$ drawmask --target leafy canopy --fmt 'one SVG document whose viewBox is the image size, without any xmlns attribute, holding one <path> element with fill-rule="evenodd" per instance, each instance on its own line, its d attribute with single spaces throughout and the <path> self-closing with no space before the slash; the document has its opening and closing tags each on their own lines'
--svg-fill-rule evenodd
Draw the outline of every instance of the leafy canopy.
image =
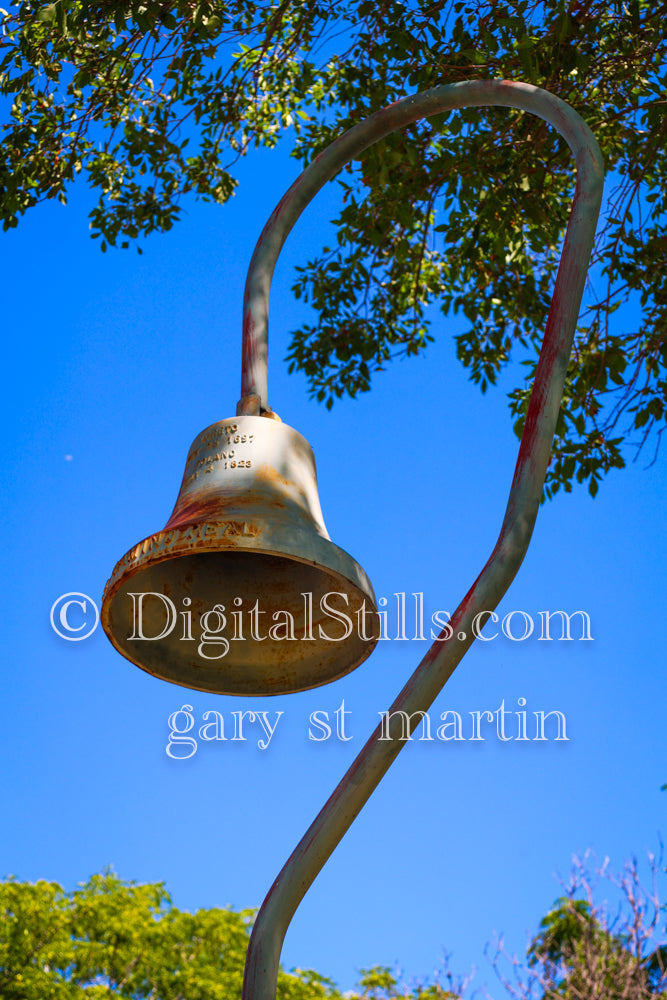
<svg viewBox="0 0 667 1000">
<path fill-rule="evenodd" d="M 244 964 L 253 912 L 225 909 L 202 909 L 193 914 L 175 909 L 163 884 L 126 883 L 107 870 L 68 894 L 56 883 L 41 881 L 33 884 L 7 880 L 0 883 L 0 995 L 5 1000 L 101 1000 L 110 996 L 131 1000 L 230 1000 L 241 997 Z M 295 970 L 293 974 L 279 973 L 278 1000 L 315 1000 L 341 997 L 328 982 L 315 973 Z"/>
<path fill-rule="evenodd" d="M 559 898 L 543 919 L 527 953 L 527 964 L 512 959 L 514 978 L 510 982 L 500 970 L 499 958 L 507 958 L 500 946 L 493 964 L 508 994 L 518 1000 L 637 1000 L 665 1000 L 667 996 L 667 951 L 664 938 L 664 909 L 658 897 L 657 882 L 660 863 L 649 855 L 650 880 L 641 880 L 636 859 L 629 860 L 617 876 L 608 870 L 607 862 L 596 871 L 591 870 L 587 859 L 575 859 L 566 895 Z M 600 901 L 602 888 L 607 898 Z M 617 901 L 612 906 L 609 895 Z"/>
<path fill-rule="evenodd" d="M 5 1000 L 182 1000 L 239 1000 L 253 912 L 213 908 L 189 913 L 175 908 L 163 884 L 124 882 L 108 869 L 69 893 L 51 882 L 23 883 L 10 878 L 0 882 L 0 996 Z M 509 958 L 500 946 L 492 963 L 508 997 L 518 1000 L 667 1000 L 667 949 L 664 938 L 664 914 L 654 885 L 641 884 L 636 862 L 630 861 L 617 879 L 605 870 L 594 874 L 582 863 L 575 864 L 571 884 L 542 921 L 524 960 L 510 959 L 511 980 L 501 971 L 501 961 Z M 341 994 L 331 981 L 312 971 L 279 972 L 277 1000 L 464 1000 L 471 981 L 454 978 L 445 959 L 443 974 L 434 981 L 405 985 L 391 969 L 379 965 L 362 970 L 358 989 Z M 620 902 L 615 913 L 598 900 L 600 879 L 620 891 Z M 651 861 L 654 880 L 659 866 Z"/>
<path fill-rule="evenodd" d="M 5 228 L 16 225 L 21 214 L 45 197 L 65 200 L 68 184 L 81 172 L 100 197 L 90 216 L 93 233 L 107 249 L 173 226 L 187 194 L 223 204 L 235 191 L 234 162 L 254 145 L 273 146 L 282 136 L 305 163 L 342 130 L 393 100 L 428 87 L 469 78 L 514 78 L 547 88 L 576 107 L 600 141 L 608 173 L 608 194 L 547 481 L 547 495 L 582 481 L 595 496 L 601 476 L 646 446 L 654 459 L 666 419 L 667 221 L 667 42 L 663 6 L 644 0 L 420 0 L 136 0 L 31 0 L 9 8 L 0 45 L 0 91 L 7 99 L 7 116 L 0 143 L 0 212 Z M 433 308 L 463 317 L 468 327 L 456 337 L 456 355 L 483 392 L 513 359 L 524 366 L 508 396 L 516 430 L 521 432 L 572 192 L 572 161 L 563 141 L 540 120 L 505 109 L 476 109 L 418 124 L 368 150 L 341 178 L 344 206 L 334 222 L 334 240 L 298 272 L 293 290 L 314 308 L 315 320 L 293 332 L 288 356 L 291 367 L 306 372 L 313 394 L 329 406 L 339 396 L 367 391 L 373 375 L 398 355 L 414 355 L 426 350 Z"/>
<path fill-rule="evenodd" d="M 57 884 L 40 880 L 34 884 L 8 879 L 0 882 L 0 996 L 5 1000 L 172 1000 L 240 1000 L 246 954 L 253 912 L 227 909 L 202 909 L 193 914 L 175 909 L 163 884 L 125 882 L 108 869 L 68 894 Z M 460 995 L 436 984 L 398 991 L 396 979 L 388 969 L 378 967 L 362 971 L 359 993 L 346 993 L 347 1000 L 389 1000 L 398 996 L 408 1000 L 455 1000 Z M 343 996 L 328 979 L 311 971 L 293 970 L 291 974 L 280 971 L 276 1000 L 343 1000 Z"/>
<path fill-rule="evenodd" d="M 604 914 L 595 911 L 587 900 L 562 897 L 541 922 L 540 932 L 533 942 L 528 954 L 529 965 L 536 971 L 545 1000 L 552 997 L 567 1000 L 644 1000 L 667 997 L 667 974 L 664 945 L 649 953 L 645 946 L 649 938 L 645 921 L 627 922 L 620 932 L 610 925 Z"/>
</svg>

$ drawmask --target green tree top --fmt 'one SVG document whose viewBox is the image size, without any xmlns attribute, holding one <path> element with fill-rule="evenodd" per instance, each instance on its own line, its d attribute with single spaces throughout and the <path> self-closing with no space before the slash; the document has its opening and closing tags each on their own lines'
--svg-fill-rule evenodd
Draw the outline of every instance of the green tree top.
<svg viewBox="0 0 667 1000">
<path fill-rule="evenodd" d="M 4 1000 L 170 1000 L 240 1000 L 245 959 L 254 912 L 215 908 L 198 910 L 193 914 L 175 909 L 163 883 L 138 884 L 124 881 L 108 869 L 68 894 L 56 883 L 42 881 L 32 884 L 9 879 L 0 882 L 0 997 Z M 346 993 L 347 1000 L 388 1000 L 399 996 L 407 1000 L 455 1000 L 461 994 L 437 985 L 400 989 L 390 969 L 376 967 L 363 971 L 358 993 Z M 344 1000 L 331 981 L 310 970 L 280 971 L 276 1000 Z"/>
<path fill-rule="evenodd" d="M 81 172 L 100 196 L 90 221 L 103 250 L 173 226 L 187 193 L 222 204 L 234 192 L 234 162 L 254 145 L 274 145 L 282 135 L 304 163 L 342 130 L 394 99 L 431 86 L 476 77 L 518 79 L 547 88 L 573 105 L 595 131 L 609 171 L 608 195 L 546 485 L 547 495 L 584 481 L 594 496 L 602 475 L 645 447 L 650 461 L 655 455 L 666 420 L 667 221 L 667 38 L 662 7 L 647 0 L 335 0 L 258 0 L 117 0 L 31 0 L 6 13 L 0 49 L 0 91 L 9 99 L 0 148 L 0 213 L 5 227 L 13 226 L 24 211 L 46 197 L 65 199 L 68 183 Z M 306 373 L 314 396 L 326 402 L 369 389 L 372 376 L 398 355 L 414 355 L 428 348 L 430 305 L 464 318 L 468 327 L 456 337 L 456 355 L 483 392 L 513 358 L 526 366 L 508 396 L 516 430 L 521 431 L 572 191 L 572 162 L 564 143 L 538 119 L 507 110 L 473 110 L 414 126 L 371 149 L 341 177 L 344 206 L 335 221 L 332 243 L 299 271 L 293 290 L 315 309 L 315 321 L 292 332 L 289 365 Z"/>
<path fill-rule="evenodd" d="M 175 909 L 163 884 L 125 883 L 110 871 L 96 875 L 72 893 L 65 893 L 58 884 L 42 881 L 32 884 L 10 880 L 0 883 L 0 996 L 5 1000 L 103 1000 L 111 995 L 126 1000 L 228 1000 L 241 996 L 244 964 L 253 912 L 203 908 L 193 914 Z M 301 972 L 279 973 L 278 1000 L 340 1000 L 340 994 L 317 973 Z"/>
<path fill-rule="evenodd" d="M 649 855 L 649 880 L 641 881 L 636 859 L 629 860 L 618 875 L 609 871 L 606 863 L 596 871 L 591 869 L 588 859 L 574 861 L 570 882 L 565 895 L 559 898 L 543 919 L 527 953 L 527 963 L 512 960 L 514 976 L 512 983 L 501 973 L 499 958 L 507 958 L 500 947 L 493 963 L 508 994 L 516 1000 L 665 1000 L 667 996 L 667 951 L 664 938 L 664 909 L 658 896 L 657 883 L 661 864 Z"/>
</svg>

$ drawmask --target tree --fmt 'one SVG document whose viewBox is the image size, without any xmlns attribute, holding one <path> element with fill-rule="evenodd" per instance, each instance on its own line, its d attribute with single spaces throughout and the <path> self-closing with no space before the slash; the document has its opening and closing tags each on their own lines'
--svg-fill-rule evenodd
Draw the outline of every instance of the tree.
<svg viewBox="0 0 667 1000">
<path fill-rule="evenodd" d="M 619 878 L 610 875 L 605 865 L 598 873 L 591 872 L 586 863 L 576 862 L 567 890 L 541 922 L 539 931 L 527 952 L 527 963 L 511 960 L 515 979 L 511 981 L 500 972 L 500 958 L 506 958 L 501 945 L 494 959 L 494 965 L 509 995 L 517 1000 L 612 1000 L 664 1000 L 667 996 L 667 947 L 659 935 L 664 914 L 659 902 L 656 886 L 657 867 L 652 858 L 652 885 L 648 889 L 641 884 L 636 861 L 627 862 Z M 598 902 L 601 883 L 607 892 L 616 889 L 619 901 L 615 912 L 608 902 Z"/>
<path fill-rule="evenodd" d="M 193 914 L 175 909 L 163 883 L 138 884 L 124 881 L 108 869 L 67 894 L 57 883 L 42 881 L 32 884 L 9 879 L 0 882 L 0 996 L 5 1000 L 102 1000 L 111 996 L 123 1000 L 240 1000 L 245 959 L 254 912 L 204 908 Z M 398 990 L 397 979 L 388 968 L 376 967 L 361 971 L 360 993 L 346 993 L 347 1000 L 389 1000 L 398 996 L 411 1000 L 456 1000 L 461 995 L 450 974 L 446 974 L 447 988 L 437 983 Z M 277 1000 L 344 1000 L 341 994 L 330 981 L 312 971 L 294 970 L 289 974 L 281 971 L 278 982 Z"/>
<path fill-rule="evenodd" d="M 33 884 L 9 880 L 0 883 L 0 996 L 5 1000 L 99 1000 L 110 996 L 131 1000 L 230 1000 L 241 995 L 244 964 L 253 912 L 225 909 L 202 909 L 193 914 L 175 909 L 163 884 L 126 883 L 107 870 L 68 894 L 58 884 L 44 881 Z M 295 971 L 291 974 L 280 972 L 278 991 L 279 1000 L 341 999 L 328 981 L 311 972 Z"/>
<path fill-rule="evenodd" d="M 97 1000 L 111 996 L 123 1000 L 240 1000 L 245 958 L 253 912 L 213 908 L 192 914 L 175 909 L 163 884 L 124 882 L 108 869 L 67 894 L 54 882 L 21 883 L 11 878 L 0 883 L 0 996 L 5 1000 Z M 503 974 L 500 963 L 508 959 L 501 943 L 492 962 L 509 997 L 522 1000 L 667 1000 L 667 944 L 661 936 L 663 915 L 655 884 L 659 865 L 652 863 L 653 884 L 647 889 L 641 883 L 635 861 L 628 863 L 618 879 L 610 875 L 605 865 L 596 876 L 585 863 L 576 863 L 569 886 L 542 921 L 525 959 L 511 958 L 512 979 Z M 278 1000 L 362 1000 L 464 1000 L 471 980 L 454 978 L 446 956 L 442 973 L 434 982 L 400 983 L 399 973 L 381 965 L 362 970 L 358 989 L 341 994 L 331 981 L 312 971 L 279 972 Z M 616 912 L 598 899 L 600 886 L 620 891 Z"/>
<path fill-rule="evenodd" d="M 667 313 L 667 152 L 664 101 L 667 89 L 665 5 L 644 0 L 285 0 L 117 0 L 30 0 L 5 15 L 0 64 L 0 91 L 13 100 L 0 145 L 0 214 L 6 229 L 40 199 L 65 196 L 74 175 L 83 172 L 100 196 L 90 218 L 103 250 L 173 226 L 187 193 L 222 204 L 234 192 L 233 164 L 254 145 L 274 145 L 282 135 L 305 163 L 338 133 L 375 109 L 416 90 L 468 78 L 506 77 L 546 87 L 572 104 L 591 125 L 602 147 L 609 178 L 608 195 L 546 485 L 547 495 L 584 481 L 593 496 L 603 475 L 652 441 L 654 460 L 666 420 L 667 348 L 663 334 Z M 428 348 L 430 305 L 465 318 L 468 328 L 456 337 L 456 355 L 483 392 L 513 359 L 525 365 L 526 379 L 517 377 L 508 398 L 517 433 L 522 427 L 571 195 L 572 160 L 561 139 L 537 119 L 507 110 L 477 109 L 416 125 L 367 151 L 341 178 L 344 204 L 328 247 L 299 271 L 293 290 L 315 309 L 315 322 L 292 332 L 289 365 L 306 373 L 314 395 L 325 403 L 369 389 L 372 376 L 397 355 L 415 355 Z"/>
<path fill-rule="evenodd" d="M 389 967 L 379 966 L 360 970 L 361 978 L 358 985 L 361 992 L 351 992 L 345 995 L 350 1000 L 395 1000 L 400 997 L 404 1000 L 461 1000 L 467 987 L 467 981 L 456 981 L 445 962 L 444 978 L 446 985 L 437 980 L 432 984 L 418 984 L 412 987 L 400 987 L 397 976 Z"/>
</svg>

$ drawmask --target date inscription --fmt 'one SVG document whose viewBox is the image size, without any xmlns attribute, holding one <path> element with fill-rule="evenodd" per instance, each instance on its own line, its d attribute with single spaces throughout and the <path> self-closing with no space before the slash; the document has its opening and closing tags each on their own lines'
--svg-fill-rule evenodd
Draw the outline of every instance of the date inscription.
<svg viewBox="0 0 667 1000">
<path fill-rule="evenodd" d="M 215 432 L 208 435 L 199 442 L 198 453 L 201 449 L 215 447 L 219 449 L 212 454 L 207 454 L 195 460 L 195 456 L 189 456 L 188 467 L 191 470 L 185 479 L 183 486 L 187 487 L 201 476 L 212 474 L 215 468 L 219 464 L 226 470 L 247 469 L 252 468 L 252 459 L 245 457 L 249 448 L 252 448 L 255 434 L 239 433 L 238 424 L 231 424 L 222 429 L 218 428 Z M 241 447 L 242 458 L 237 452 L 237 447 Z"/>
</svg>

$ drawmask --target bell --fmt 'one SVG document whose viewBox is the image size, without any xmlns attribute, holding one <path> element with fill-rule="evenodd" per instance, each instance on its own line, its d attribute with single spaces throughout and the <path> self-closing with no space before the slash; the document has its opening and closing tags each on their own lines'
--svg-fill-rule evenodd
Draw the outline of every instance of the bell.
<svg viewBox="0 0 667 1000">
<path fill-rule="evenodd" d="M 101 621 L 109 639 L 122 655 L 155 677 L 202 691 L 239 695 L 274 695 L 305 690 L 333 681 L 359 666 L 378 642 L 375 592 L 362 568 L 344 551 L 331 542 L 323 521 L 317 489 L 314 454 L 302 435 L 275 417 L 242 415 L 215 423 L 199 434 L 190 449 L 178 500 L 165 528 L 134 546 L 117 564 L 104 592 Z"/>
</svg>

